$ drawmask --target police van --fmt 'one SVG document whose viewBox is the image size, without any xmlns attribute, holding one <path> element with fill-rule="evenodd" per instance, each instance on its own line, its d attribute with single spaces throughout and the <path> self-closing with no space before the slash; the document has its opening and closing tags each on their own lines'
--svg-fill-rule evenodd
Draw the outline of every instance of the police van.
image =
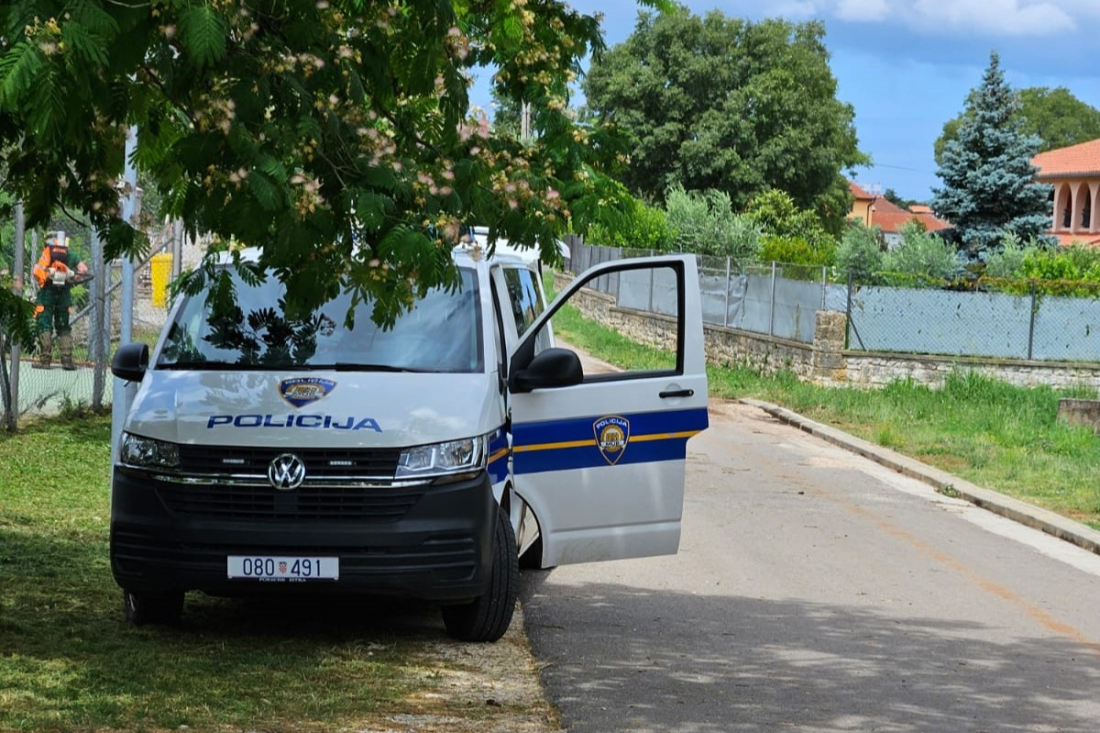
<svg viewBox="0 0 1100 733">
<path fill-rule="evenodd" d="M 370 302 L 353 304 L 350 295 L 335 298 L 307 319 L 288 320 L 278 307 L 283 288 L 274 277 L 252 285 L 231 269 L 237 299 L 233 317 L 212 319 L 205 294 L 177 299 L 156 345 L 124 344 L 113 357 L 112 372 L 123 380 L 140 383 L 114 450 L 109 559 L 130 623 L 177 623 L 189 590 L 220 596 L 319 594 L 391 595 L 438 602 L 448 634 L 469 641 L 496 641 L 513 618 L 520 565 L 539 567 L 676 553 L 680 537 L 687 440 L 708 426 L 701 308 L 695 259 L 677 255 L 624 260 L 594 266 L 546 306 L 537 265 L 513 256 L 487 256 L 476 247 L 454 253 L 461 287 L 431 292 L 387 330 L 373 325 Z M 586 373 L 576 352 L 554 344 L 553 323 L 563 306 L 596 278 L 661 301 L 659 323 L 668 351 L 651 369 L 604 374 Z M 355 309 L 354 328 L 344 327 L 347 309 Z"/>
</svg>

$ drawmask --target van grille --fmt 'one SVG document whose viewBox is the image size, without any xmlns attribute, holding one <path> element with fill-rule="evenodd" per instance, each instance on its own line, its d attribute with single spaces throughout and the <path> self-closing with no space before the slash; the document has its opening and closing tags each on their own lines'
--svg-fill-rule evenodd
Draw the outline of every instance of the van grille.
<svg viewBox="0 0 1100 733">
<path fill-rule="evenodd" d="M 181 468 L 180 473 L 187 476 L 230 475 L 253 475 L 266 478 L 269 465 L 274 458 L 287 452 L 297 455 L 305 462 L 307 476 L 314 478 L 392 479 L 395 475 L 400 453 L 400 449 L 285 449 L 266 447 L 251 448 L 181 444 L 179 450 Z"/>
<path fill-rule="evenodd" d="M 263 447 L 234 447 L 180 444 L 180 469 L 172 475 L 182 480 L 165 482 L 157 486 L 158 496 L 172 512 L 184 516 L 229 519 L 290 521 L 296 520 L 394 521 L 404 517 L 423 495 L 424 485 L 402 485 L 394 482 L 400 449 L 290 449 Z M 268 468 L 273 459 L 286 452 L 296 454 L 306 464 L 306 481 L 296 491 L 276 491 L 267 480 Z"/>
<path fill-rule="evenodd" d="M 184 516 L 233 519 L 291 521 L 300 520 L 371 521 L 394 521 L 404 517 L 423 495 L 424 486 L 349 487 L 305 485 L 295 491 L 278 491 L 268 485 L 166 484 L 157 487 L 158 496 L 173 513 Z"/>
</svg>

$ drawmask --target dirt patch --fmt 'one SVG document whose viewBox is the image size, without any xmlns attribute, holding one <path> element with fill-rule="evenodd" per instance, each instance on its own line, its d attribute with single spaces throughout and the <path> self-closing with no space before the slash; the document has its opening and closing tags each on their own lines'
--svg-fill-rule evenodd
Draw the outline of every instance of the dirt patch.
<svg viewBox="0 0 1100 733">
<path fill-rule="evenodd" d="M 518 605 L 516 614 L 506 635 L 495 644 L 465 644 L 448 640 L 430 644 L 416 663 L 422 667 L 423 684 L 403 702 L 403 713 L 384 715 L 367 727 L 358 727 L 354 730 L 375 733 L 405 733 L 412 730 L 421 733 L 557 733 L 561 730 L 557 712 L 545 697 L 539 678 L 538 669 L 525 633 L 522 610 Z"/>
</svg>

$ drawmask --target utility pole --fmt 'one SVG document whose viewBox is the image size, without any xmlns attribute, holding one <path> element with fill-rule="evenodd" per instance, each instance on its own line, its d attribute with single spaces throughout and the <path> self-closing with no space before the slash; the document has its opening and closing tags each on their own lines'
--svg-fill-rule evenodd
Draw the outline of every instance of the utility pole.
<svg viewBox="0 0 1100 733">
<path fill-rule="evenodd" d="M 137 128 L 133 125 L 128 131 L 125 149 L 124 196 L 122 203 L 122 219 L 132 225 L 135 224 L 137 202 L 138 198 L 136 169 L 133 163 L 133 156 L 136 148 Z M 136 393 L 137 385 L 127 383 L 115 376 L 113 382 L 112 405 L 112 467 L 118 451 L 122 427 Z M 133 299 L 134 293 L 134 262 L 127 255 L 122 262 L 121 327 L 120 341 L 124 344 L 132 341 Z"/>
</svg>

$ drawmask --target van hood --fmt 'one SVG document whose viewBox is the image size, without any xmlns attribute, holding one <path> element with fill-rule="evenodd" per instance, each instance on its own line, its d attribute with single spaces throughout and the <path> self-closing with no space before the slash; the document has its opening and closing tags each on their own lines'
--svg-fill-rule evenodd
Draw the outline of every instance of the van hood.
<svg viewBox="0 0 1100 733">
<path fill-rule="evenodd" d="M 221 372 L 149 370 L 137 395 L 126 427 L 130 433 L 170 442 L 201 445 L 292 448 L 406 447 L 486 434 L 503 424 L 503 409 L 496 374 L 435 374 L 372 372 Z"/>
</svg>

